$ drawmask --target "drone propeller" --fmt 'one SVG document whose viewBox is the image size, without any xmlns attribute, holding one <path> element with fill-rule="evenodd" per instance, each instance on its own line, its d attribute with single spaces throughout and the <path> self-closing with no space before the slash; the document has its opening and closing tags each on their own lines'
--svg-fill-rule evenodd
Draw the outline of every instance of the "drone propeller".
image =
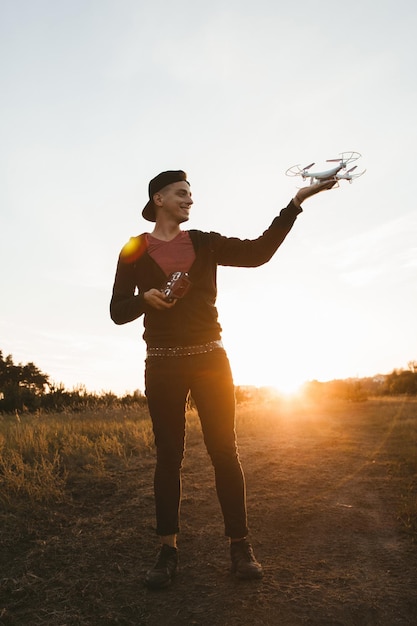
<svg viewBox="0 0 417 626">
<path fill-rule="evenodd" d="M 327 162 L 337 162 L 341 164 L 342 168 L 342 169 L 346 169 L 347 166 L 350 162 L 355 161 L 360 158 L 361 154 L 357 152 L 352 151 L 348 152 L 342 152 L 340 158 L 334 159 L 328 159 Z"/>
<path fill-rule="evenodd" d="M 314 161 L 313 163 L 309 164 L 309 165 L 304 167 L 303 170 L 305 172 L 309 170 L 313 165 L 315 165 Z"/>
<path fill-rule="evenodd" d="M 335 159 L 329 159 L 325 161 L 328 162 L 335 162 L 339 163 L 342 169 L 346 169 L 347 163 L 348 165 L 348 160 L 345 160 L 342 156 L 341 158 Z"/>
<path fill-rule="evenodd" d="M 367 170 L 364 170 L 355 174 L 351 174 L 357 167 L 358 166 L 354 166 L 347 171 L 343 174 L 338 173 L 337 175 L 336 173 L 336 178 L 338 181 L 343 179 L 344 180 L 348 180 L 351 184 L 354 179 L 358 178 L 363 175 L 366 171 Z"/>
<path fill-rule="evenodd" d="M 303 176 L 305 171 L 303 170 L 299 164 L 295 165 L 294 165 L 287 169 L 287 171 L 285 172 L 287 176 L 295 177 L 296 176 Z"/>
</svg>

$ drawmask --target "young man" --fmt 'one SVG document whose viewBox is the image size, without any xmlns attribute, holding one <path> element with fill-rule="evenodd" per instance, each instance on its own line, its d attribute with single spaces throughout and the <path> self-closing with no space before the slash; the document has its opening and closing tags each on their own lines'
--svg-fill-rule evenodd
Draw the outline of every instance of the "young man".
<svg viewBox="0 0 417 626">
<path fill-rule="evenodd" d="M 118 262 L 110 308 L 111 316 L 115 324 L 124 324 L 144 315 L 144 339 L 147 345 L 145 389 L 156 444 L 156 463 L 154 481 L 157 531 L 161 544 L 157 561 L 144 580 L 150 588 L 162 588 L 170 584 L 176 572 L 178 560 L 177 540 L 181 494 L 181 467 L 184 453 L 185 407 L 189 392 L 197 407 L 205 443 L 214 468 L 216 489 L 225 524 L 225 533 L 230 539 L 232 571 L 238 578 L 255 579 L 262 577 L 262 568 L 255 558 L 248 536 L 245 483 L 236 443 L 234 386 L 228 359 L 221 341 L 221 331 L 216 308 L 216 271 L 218 265 L 254 267 L 267 262 L 284 240 L 302 209 L 300 205 L 308 197 L 334 185 L 329 182 L 302 188 L 262 235 L 255 240 L 243 240 L 195 230 L 182 230 L 180 225 L 188 220 L 193 201 L 189 183 L 184 170 L 162 172 L 149 182 L 149 200 L 142 212 L 143 218 L 155 224 L 152 231 L 131 239 L 122 250 Z M 171 273 L 186 277 L 185 295 L 177 298 L 163 289 Z"/>
</svg>

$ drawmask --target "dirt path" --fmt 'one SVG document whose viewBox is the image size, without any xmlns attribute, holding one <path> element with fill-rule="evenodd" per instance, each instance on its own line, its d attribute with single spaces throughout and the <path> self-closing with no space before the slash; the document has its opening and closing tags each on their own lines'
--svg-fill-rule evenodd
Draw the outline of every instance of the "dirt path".
<svg viewBox="0 0 417 626">
<path fill-rule="evenodd" d="M 396 516 L 398 505 L 395 478 L 387 473 L 387 463 L 376 454 L 380 442 L 365 438 L 360 430 L 358 441 L 352 432 L 340 432 L 340 424 L 328 430 L 316 430 L 313 423 L 300 428 L 290 425 L 282 426 L 274 436 L 256 434 L 256 446 L 251 435 L 240 436 L 240 447 L 247 478 L 251 534 L 257 557 L 263 564 L 265 573 L 262 583 L 238 585 L 224 574 L 228 550 L 220 550 L 211 539 L 216 532 L 222 532 L 215 498 L 204 501 L 204 495 L 213 491 L 211 480 L 206 479 L 208 490 L 199 487 L 199 470 L 207 460 L 201 450 L 201 461 L 186 468 L 185 474 L 186 494 L 184 513 L 187 535 L 182 542 L 188 554 L 186 563 L 190 574 L 183 573 L 184 582 L 179 580 L 173 599 L 183 622 L 172 620 L 173 624 L 187 623 L 236 625 L 241 624 L 328 625 L 417 624 L 417 570 L 416 551 L 407 537 L 401 534 Z M 203 572 L 196 575 L 194 552 L 201 550 L 215 575 L 205 584 Z M 202 515 L 210 522 L 206 531 L 198 536 Z M 202 596 L 196 607 L 193 601 L 199 588 Z M 197 546 L 188 548 L 190 538 Z M 209 536 L 211 545 L 204 549 Z M 190 579 L 194 592 L 188 589 Z"/>
<path fill-rule="evenodd" d="M 27 532 L 20 521 L 15 524 L 16 542 L 4 553 L 1 565 L 3 624 L 71 626 L 95 625 L 202 626 L 326 626 L 417 625 L 417 548 L 397 520 L 400 478 L 393 473 L 381 433 L 364 432 L 358 419 L 347 423 L 337 416 L 331 419 L 265 422 L 261 433 L 258 423 L 243 420 L 239 436 L 241 457 L 246 473 L 251 537 L 256 555 L 265 568 L 262 582 L 236 582 L 229 573 L 229 555 L 215 492 L 211 467 L 198 432 L 194 429 L 188 434 L 188 447 L 183 476 L 182 532 L 180 538 L 180 570 L 172 587 L 164 592 L 149 592 L 142 584 L 143 575 L 155 556 L 152 484 L 153 460 L 150 456 L 130 462 L 128 468 L 114 468 L 113 475 L 86 490 L 84 484 L 73 484 L 73 504 L 33 518 Z"/>
</svg>

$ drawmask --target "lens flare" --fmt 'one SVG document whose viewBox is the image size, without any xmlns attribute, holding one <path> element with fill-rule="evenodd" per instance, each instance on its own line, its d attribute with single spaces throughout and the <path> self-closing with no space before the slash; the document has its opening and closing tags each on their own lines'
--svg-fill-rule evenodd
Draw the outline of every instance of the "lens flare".
<svg viewBox="0 0 417 626">
<path fill-rule="evenodd" d="M 132 237 L 126 245 L 122 249 L 120 257 L 122 262 L 129 264 L 134 262 L 140 258 L 143 255 L 147 248 L 147 240 L 145 235 L 141 235 L 136 237 Z"/>
</svg>

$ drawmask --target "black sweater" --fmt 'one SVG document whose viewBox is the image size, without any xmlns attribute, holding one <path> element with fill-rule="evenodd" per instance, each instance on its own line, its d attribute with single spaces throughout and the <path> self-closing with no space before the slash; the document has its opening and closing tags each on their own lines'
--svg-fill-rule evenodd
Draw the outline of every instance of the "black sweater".
<svg viewBox="0 0 417 626">
<path fill-rule="evenodd" d="M 253 240 L 226 237 L 214 232 L 189 231 L 196 256 L 188 274 L 192 284 L 190 291 L 171 308 L 167 310 L 159 311 L 146 304 L 143 294 L 151 288 L 161 288 L 165 282 L 167 277 L 161 268 L 146 251 L 146 238 L 144 234 L 132 238 L 121 251 L 118 262 L 110 308 L 111 319 L 117 324 L 124 324 L 144 315 L 144 339 L 149 347 L 166 347 L 198 345 L 220 338 L 221 329 L 215 304 L 217 292 L 216 279 L 217 265 L 247 267 L 257 267 L 269 261 L 292 227 L 297 216 L 302 211 L 291 202 L 273 221 L 269 228 L 258 238 Z"/>
</svg>

